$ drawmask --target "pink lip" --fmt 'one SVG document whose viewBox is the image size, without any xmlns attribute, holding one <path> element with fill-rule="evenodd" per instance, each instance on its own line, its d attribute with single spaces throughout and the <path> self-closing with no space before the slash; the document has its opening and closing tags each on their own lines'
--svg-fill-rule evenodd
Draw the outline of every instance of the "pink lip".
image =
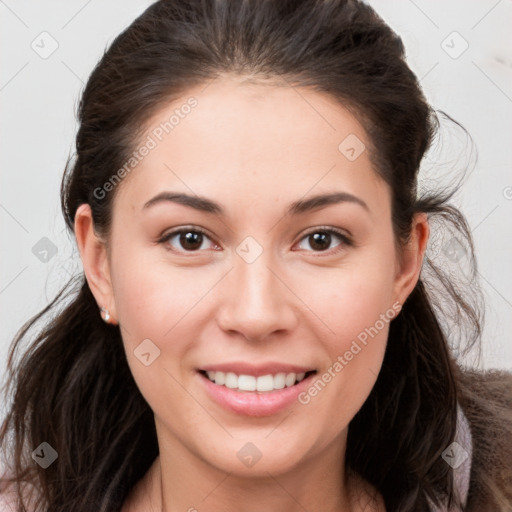
<svg viewBox="0 0 512 512">
<path fill-rule="evenodd" d="M 311 381 L 315 374 L 310 375 L 297 384 L 282 389 L 261 393 L 256 391 L 252 392 L 235 390 L 224 386 L 215 384 L 204 375 L 198 371 L 198 376 L 205 387 L 206 391 L 211 398 L 218 404 L 229 411 L 248 416 L 269 416 L 277 413 L 285 409 L 298 400 L 298 396 L 302 392 L 310 385 Z"/>
<path fill-rule="evenodd" d="M 208 371 L 212 371 L 231 372 L 237 375 L 249 375 L 257 377 L 270 374 L 274 375 L 280 373 L 304 373 L 315 370 L 315 368 L 298 366 L 274 362 L 270 362 L 265 364 L 253 365 L 243 362 L 233 362 L 204 366 L 199 369 L 207 372 Z"/>
</svg>

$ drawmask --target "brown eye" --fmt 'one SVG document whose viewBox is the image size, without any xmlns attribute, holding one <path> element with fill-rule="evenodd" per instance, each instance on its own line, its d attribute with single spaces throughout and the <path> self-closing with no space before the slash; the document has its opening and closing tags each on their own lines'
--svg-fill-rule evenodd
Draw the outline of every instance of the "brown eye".
<svg viewBox="0 0 512 512">
<path fill-rule="evenodd" d="M 343 247 L 352 245 L 351 240 L 345 235 L 331 228 L 329 229 L 318 229 L 307 234 L 301 240 L 307 240 L 309 247 L 315 252 L 325 252 L 331 250 L 331 245 L 335 239 L 339 240 L 338 244 L 334 246 L 334 249 L 342 249 Z"/>
<path fill-rule="evenodd" d="M 319 232 L 308 235 L 309 239 L 310 245 L 313 249 L 321 251 L 328 249 L 331 242 L 331 235 L 326 232 Z"/>
<path fill-rule="evenodd" d="M 203 239 L 203 234 L 198 232 L 186 231 L 188 232 L 181 232 L 179 235 L 179 242 L 184 249 L 191 250 L 195 250 L 200 249 Z"/>
<path fill-rule="evenodd" d="M 170 250 L 181 252 L 197 252 L 202 249 L 208 249 L 208 243 L 205 247 L 204 244 L 210 238 L 203 231 L 196 228 L 181 228 L 181 229 L 170 232 L 164 235 L 158 242 L 171 246 Z"/>
</svg>

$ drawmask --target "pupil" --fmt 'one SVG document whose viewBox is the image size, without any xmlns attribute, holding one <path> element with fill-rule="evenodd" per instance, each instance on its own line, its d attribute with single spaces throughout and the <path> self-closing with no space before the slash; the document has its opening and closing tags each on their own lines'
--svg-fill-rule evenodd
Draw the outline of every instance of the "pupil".
<svg viewBox="0 0 512 512">
<path fill-rule="evenodd" d="M 202 235 L 201 233 L 191 232 L 186 232 L 181 235 L 180 240 L 184 248 L 192 249 L 196 249 L 201 246 L 202 238 L 201 240 Z"/>
<path fill-rule="evenodd" d="M 315 248 L 315 244 L 319 250 L 324 250 L 329 247 L 330 239 L 330 235 L 329 233 L 325 233 L 321 232 L 323 233 L 315 233 L 311 235 L 313 239 L 313 243 L 311 243 L 312 248 Z"/>
</svg>

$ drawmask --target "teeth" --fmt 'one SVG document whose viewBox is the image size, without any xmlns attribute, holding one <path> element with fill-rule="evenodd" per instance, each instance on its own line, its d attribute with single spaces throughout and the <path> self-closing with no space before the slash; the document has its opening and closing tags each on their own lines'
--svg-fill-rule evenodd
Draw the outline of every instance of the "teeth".
<svg viewBox="0 0 512 512">
<path fill-rule="evenodd" d="M 238 388 L 238 377 L 233 373 L 226 373 L 225 376 L 225 384 L 224 384 L 226 387 L 234 389 L 234 388 Z"/>
<path fill-rule="evenodd" d="M 266 376 L 261 376 L 257 378 L 257 379 L 253 377 L 255 381 L 255 386 L 257 390 L 257 391 L 264 392 L 271 391 L 275 389 L 274 378 L 272 375 L 264 375 Z M 239 379 L 239 384 L 240 386 L 240 381 L 241 377 Z"/>
<path fill-rule="evenodd" d="M 241 374 L 238 378 L 238 389 L 245 391 L 254 391 L 256 390 L 257 380 L 254 376 L 242 375 Z"/>
<path fill-rule="evenodd" d="M 270 374 L 257 377 L 249 375 L 237 375 L 231 372 L 211 371 L 207 372 L 208 379 L 218 385 L 223 385 L 231 389 L 237 389 L 241 391 L 252 391 L 267 392 L 281 389 L 292 386 L 297 383 L 302 381 L 305 377 L 305 373 L 280 373 L 273 375 Z"/>
</svg>

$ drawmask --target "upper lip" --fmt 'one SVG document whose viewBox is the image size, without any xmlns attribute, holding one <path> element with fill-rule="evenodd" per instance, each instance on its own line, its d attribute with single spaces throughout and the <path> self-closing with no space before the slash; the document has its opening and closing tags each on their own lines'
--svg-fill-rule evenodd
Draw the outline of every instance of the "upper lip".
<svg viewBox="0 0 512 512">
<path fill-rule="evenodd" d="M 287 374 L 292 373 L 305 373 L 316 370 L 310 367 L 274 362 L 263 363 L 258 365 L 255 365 L 244 362 L 233 362 L 229 363 L 212 364 L 202 367 L 198 369 L 205 372 L 212 371 L 220 371 L 226 373 L 230 372 L 239 375 L 261 376 L 270 374 L 274 375 L 279 373 L 283 373 Z"/>
</svg>

